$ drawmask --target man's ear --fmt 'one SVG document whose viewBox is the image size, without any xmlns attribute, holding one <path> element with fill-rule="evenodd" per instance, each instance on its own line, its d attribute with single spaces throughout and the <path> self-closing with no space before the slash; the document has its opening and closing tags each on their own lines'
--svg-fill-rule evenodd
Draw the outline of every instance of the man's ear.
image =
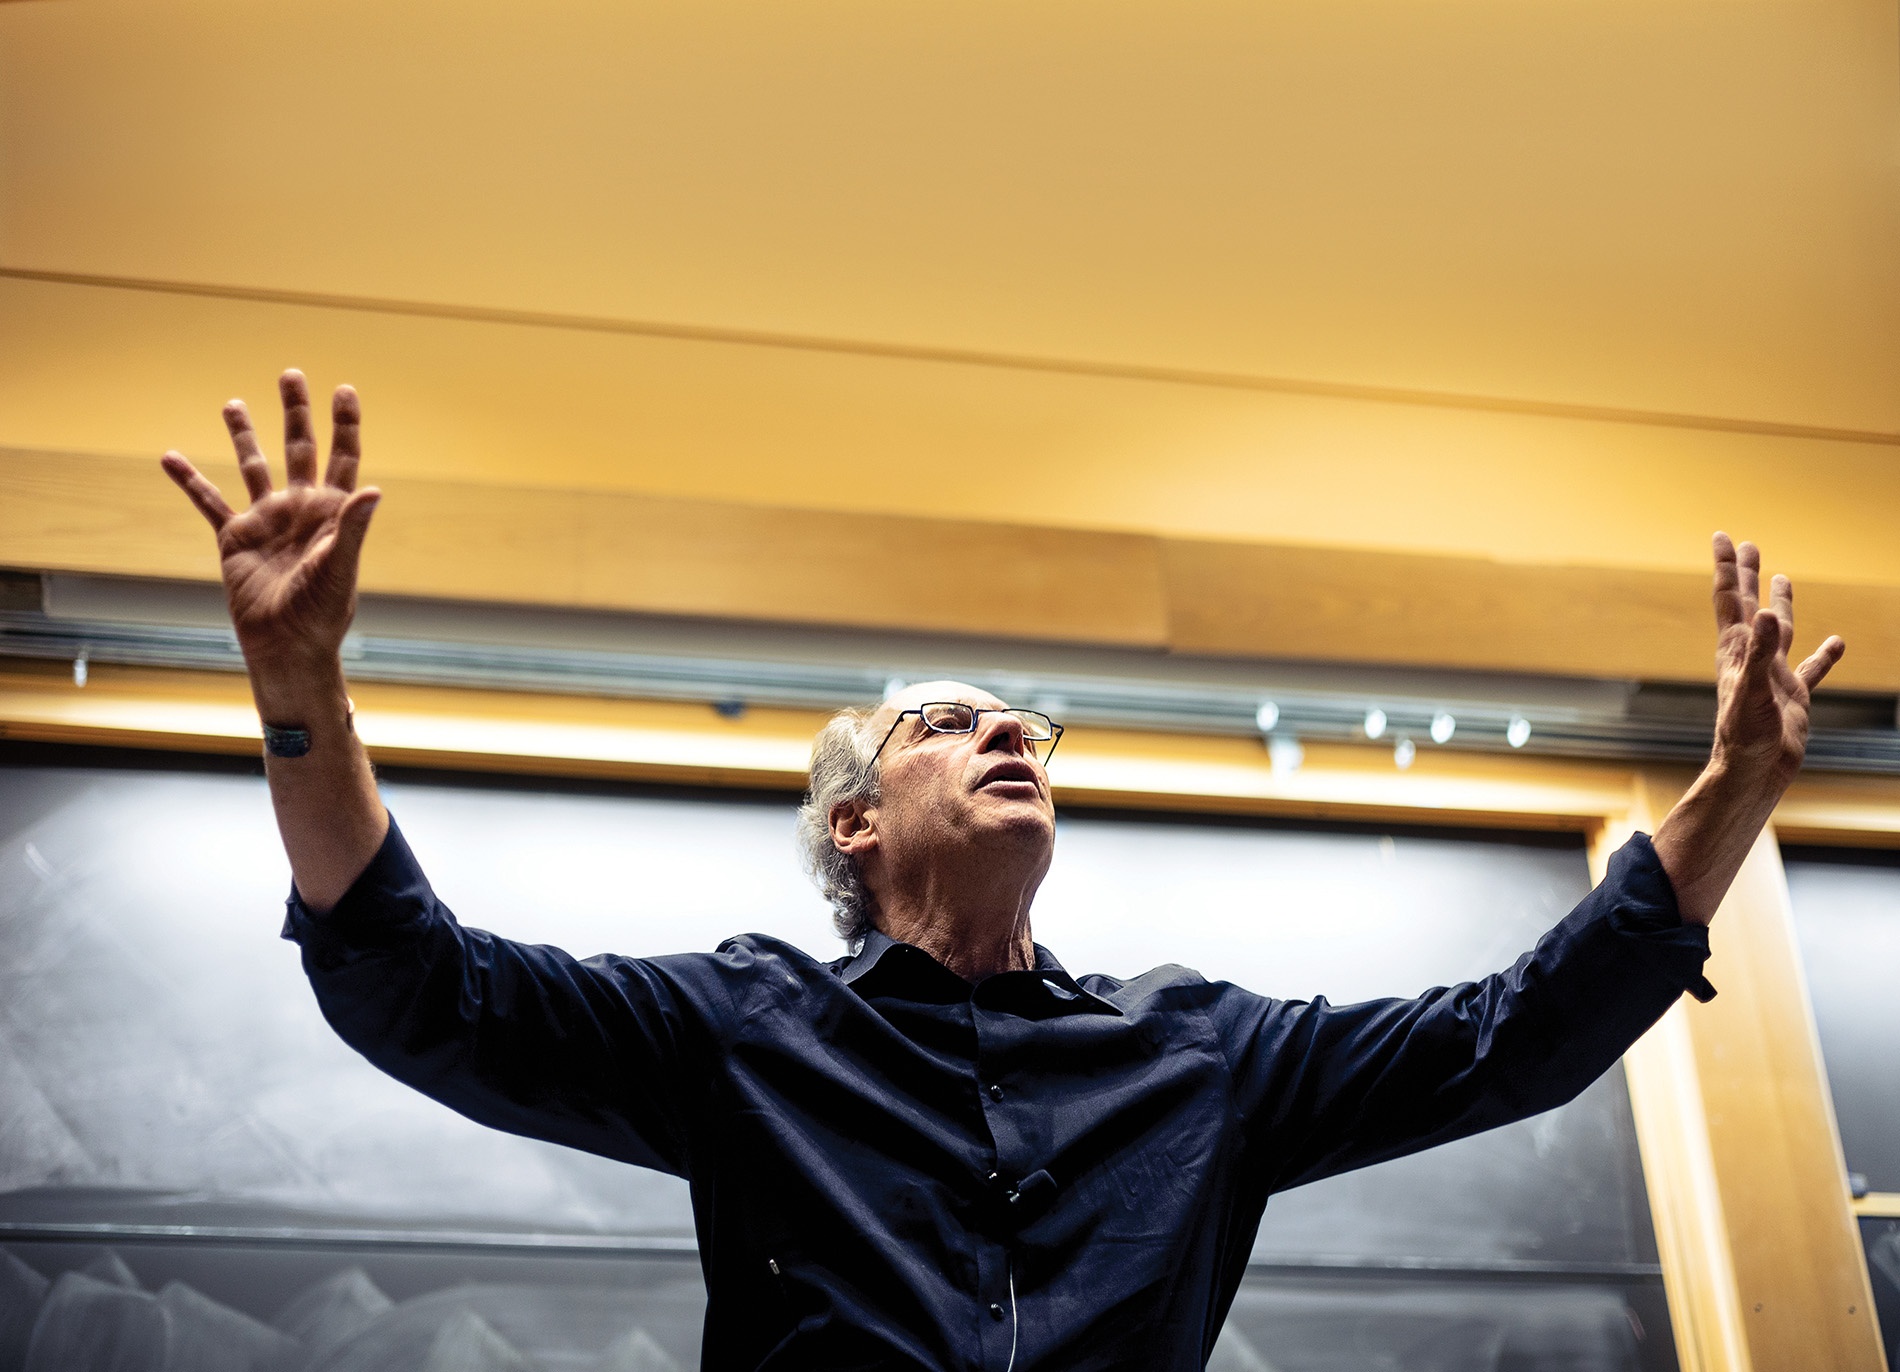
<svg viewBox="0 0 1900 1372">
<path fill-rule="evenodd" d="M 878 845 L 876 808 L 858 799 L 834 804 L 828 815 L 830 835 L 833 845 L 841 852 L 861 858 Z"/>
</svg>

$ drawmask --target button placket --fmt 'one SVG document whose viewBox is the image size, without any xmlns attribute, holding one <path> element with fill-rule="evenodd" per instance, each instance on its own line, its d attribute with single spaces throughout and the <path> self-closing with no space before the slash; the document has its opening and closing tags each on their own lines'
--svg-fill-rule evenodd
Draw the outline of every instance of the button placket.
<svg viewBox="0 0 1900 1372">
<path fill-rule="evenodd" d="M 1004 1296 L 1015 1280 L 1010 1249 L 1014 1230 L 1020 1222 L 1018 1169 L 1023 1165 L 1023 1142 L 1012 1111 L 1003 1108 L 1012 1091 L 992 1077 L 991 1063 L 1002 1068 L 1006 1054 L 998 1054 L 1009 1042 L 1008 1027 L 1013 1018 L 1005 1012 L 986 1010 L 980 1003 L 973 1006 L 978 1052 L 973 1064 L 975 1083 L 992 1144 L 992 1167 L 982 1174 L 983 1205 L 993 1207 L 991 1224 L 1000 1224 L 1002 1233 L 993 1232 L 982 1240 L 981 1281 L 976 1296 L 979 1319 L 982 1368 L 1005 1372 L 1015 1359 L 1016 1330 L 1012 1317 L 1011 1297 Z"/>
<path fill-rule="evenodd" d="M 980 1372 L 1004 1372 L 1010 1357 L 1011 1329 L 1009 1323 L 1008 1290 L 1011 1279 L 1009 1251 L 1005 1245 L 987 1238 L 980 1240 L 976 1263 L 977 1287 L 971 1294 L 974 1300 L 976 1346 L 972 1366 Z"/>
</svg>

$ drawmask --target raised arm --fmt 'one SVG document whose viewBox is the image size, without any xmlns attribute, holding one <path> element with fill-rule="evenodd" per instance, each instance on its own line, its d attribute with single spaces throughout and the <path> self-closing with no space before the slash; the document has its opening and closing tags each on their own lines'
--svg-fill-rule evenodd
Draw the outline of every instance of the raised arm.
<svg viewBox="0 0 1900 1372">
<path fill-rule="evenodd" d="M 1791 583 L 1775 576 L 1769 606 L 1759 604 L 1759 551 L 1715 535 L 1715 605 L 1718 631 L 1716 731 L 1709 764 L 1650 840 L 1637 835 L 1612 858 L 1606 879 L 1512 968 L 1477 982 L 1358 1005 L 1277 1002 L 1222 987 L 1212 1002 L 1218 1033 L 1228 1047 L 1240 1107 L 1257 1160 L 1254 1183 L 1268 1189 L 1295 1185 L 1488 1129 L 1565 1103 L 1596 1079 L 1687 990 L 1702 1000 L 1715 994 L 1701 974 L 1712 917 L 1773 809 L 1802 764 L 1808 735 L 1810 695 L 1845 650 L 1839 637 L 1830 637 L 1796 669 L 1787 660 L 1793 633 Z"/>
<path fill-rule="evenodd" d="M 1715 994 L 1700 972 L 1708 951 L 1708 929 L 1680 920 L 1674 894 L 1649 840 L 1637 835 L 1612 857 L 1606 878 L 1512 967 L 1478 981 L 1431 989 L 1415 997 L 1348 1004 L 1274 1001 L 1226 986 L 1212 987 L 1210 1008 L 1233 1069 L 1237 1108 L 1246 1125 L 1252 1184 L 1271 1190 L 1289 1187 L 1497 1127 L 1565 1104 L 1596 1080 L 1686 991 L 1703 1000 Z"/>
<path fill-rule="evenodd" d="M 1795 669 L 1787 659 L 1793 640 L 1793 588 L 1786 575 L 1772 578 L 1770 606 L 1759 603 L 1760 554 L 1751 542 L 1735 546 L 1726 533 L 1714 535 L 1714 604 L 1717 627 L 1717 725 L 1710 760 L 1692 787 L 1658 827 L 1654 848 L 1673 885 L 1683 921 L 1708 925 L 1772 811 L 1802 765 L 1808 736 L 1811 694 L 1846 650 L 1843 640 L 1832 635 Z"/>
<path fill-rule="evenodd" d="M 333 907 L 377 852 L 389 824 L 365 754 L 353 731 L 339 650 L 354 613 L 360 552 L 380 494 L 375 488 L 355 489 L 360 455 L 360 405 L 347 385 L 334 392 L 331 454 L 321 482 L 308 388 L 301 373 L 291 369 L 279 381 L 284 412 L 286 485 L 277 491 L 244 402 L 232 399 L 223 410 L 251 504 L 238 514 L 182 453 L 168 451 L 161 463 L 216 533 L 227 601 L 262 722 L 280 729 L 307 731 L 309 750 L 297 758 L 266 754 L 266 769 L 278 824 L 299 892 L 312 911 Z"/>
</svg>

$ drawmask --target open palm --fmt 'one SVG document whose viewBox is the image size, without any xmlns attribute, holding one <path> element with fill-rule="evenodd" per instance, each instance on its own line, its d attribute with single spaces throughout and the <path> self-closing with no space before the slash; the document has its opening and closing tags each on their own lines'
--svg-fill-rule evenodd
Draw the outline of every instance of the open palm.
<svg viewBox="0 0 1900 1372">
<path fill-rule="evenodd" d="M 318 453 L 307 385 L 301 373 L 291 370 L 279 382 L 284 411 L 286 486 L 274 491 L 269 468 L 244 403 L 234 400 L 223 408 L 251 505 L 242 514 L 233 510 L 216 487 L 179 452 L 167 452 L 161 464 L 217 533 L 223 580 L 233 623 L 247 659 L 253 662 L 334 658 L 353 616 L 361 548 L 380 493 L 373 488 L 355 490 L 360 454 L 360 405 L 353 389 L 341 386 L 334 395 L 332 449 L 322 482 L 317 481 Z"/>
<path fill-rule="evenodd" d="M 1753 543 L 1743 542 L 1738 549 L 1725 534 L 1715 535 L 1715 562 L 1714 605 L 1718 627 L 1716 753 L 1753 771 L 1765 771 L 1785 786 L 1800 766 L 1805 753 L 1810 724 L 1811 694 L 1844 652 L 1843 640 L 1832 636 L 1796 668 L 1789 665 L 1788 652 L 1793 640 L 1793 589 L 1788 577 L 1776 575 L 1771 582 L 1771 605 L 1761 606 L 1759 594 L 1760 554 Z"/>
</svg>

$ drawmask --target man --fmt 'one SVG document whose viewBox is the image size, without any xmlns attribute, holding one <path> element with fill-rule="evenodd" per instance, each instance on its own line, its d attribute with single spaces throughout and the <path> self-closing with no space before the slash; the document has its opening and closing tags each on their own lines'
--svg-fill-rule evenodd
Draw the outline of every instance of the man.
<svg viewBox="0 0 1900 1372">
<path fill-rule="evenodd" d="M 225 408 L 252 505 L 240 515 L 176 452 L 163 464 L 217 531 L 228 601 L 264 723 L 271 794 L 295 879 L 287 923 L 328 1020 L 375 1064 L 476 1120 L 688 1177 L 709 1296 L 703 1362 L 715 1369 L 1192 1369 L 1204 1365 L 1240 1281 L 1262 1211 L 1272 1192 L 1493 1127 L 1565 1103 L 1599 1075 L 1687 989 L 1706 1000 L 1707 924 L 1805 751 L 1809 696 L 1844 650 L 1835 637 L 1791 670 L 1792 591 L 1783 577 L 1759 607 L 1757 552 L 1715 537 L 1718 726 L 1710 764 L 1654 836 L 1631 839 L 1599 888 L 1513 968 L 1477 983 L 1354 1006 L 1272 1001 L 1171 966 L 1131 980 L 1070 975 L 1031 938 L 1030 904 L 1051 860 L 1055 823 L 1045 764 L 1056 726 L 958 682 L 913 687 L 871 712 L 845 712 L 820 733 L 803 821 L 813 866 L 859 951 L 828 966 L 768 936 L 739 936 L 709 955 L 581 960 L 460 927 L 435 898 L 381 802 L 351 721 L 339 656 L 376 491 L 356 489 L 360 411 L 353 391 L 335 393 L 333 447 L 323 481 L 303 377 L 282 378 L 288 487 L 277 492 L 242 403 Z"/>
</svg>

